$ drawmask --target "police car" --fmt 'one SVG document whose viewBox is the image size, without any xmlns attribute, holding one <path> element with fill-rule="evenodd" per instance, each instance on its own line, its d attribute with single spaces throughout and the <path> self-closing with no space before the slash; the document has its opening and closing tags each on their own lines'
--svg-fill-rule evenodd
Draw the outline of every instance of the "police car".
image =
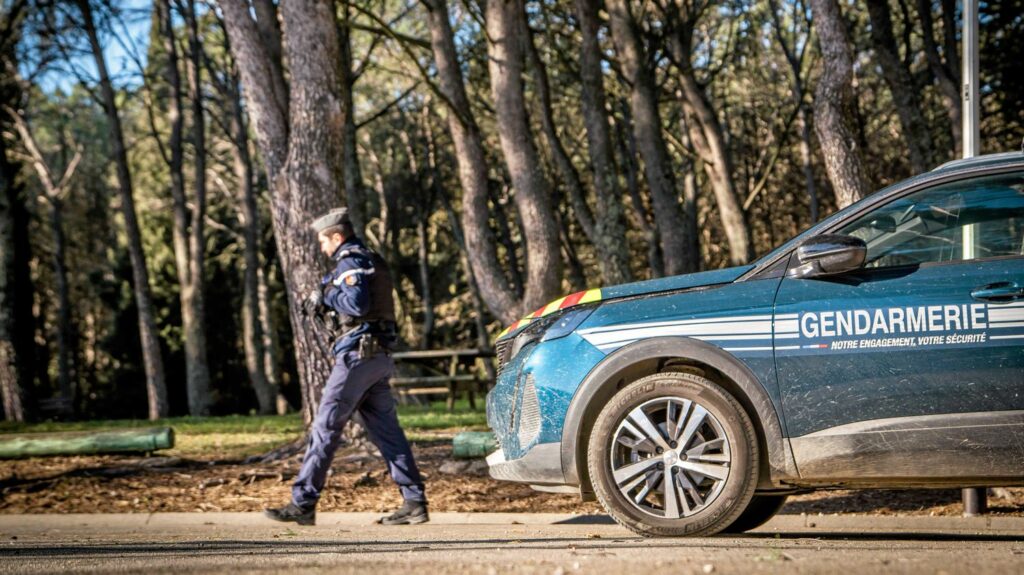
<svg viewBox="0 0 1024 575">
<path fill-rule="evenodd" d="M 643 535 L 674 536 L 746 531 L 769 520 L 793 493 L 822 488 L 893 487 L 955 487 L 1024 485 L 1024 153 L 1009 153 L 953 162 L 878 192 L 824 220 L 751 265 L 589 290 L 557 300 L 510 326 L 496 341 L 500 375 L 487 400 L 488 420 L 501 446 L 488 459 L 492 477 L 531 484 L 538 490 L 578 493 L 585 499 L 596 497 L 617 522 Z"/>
</svg>

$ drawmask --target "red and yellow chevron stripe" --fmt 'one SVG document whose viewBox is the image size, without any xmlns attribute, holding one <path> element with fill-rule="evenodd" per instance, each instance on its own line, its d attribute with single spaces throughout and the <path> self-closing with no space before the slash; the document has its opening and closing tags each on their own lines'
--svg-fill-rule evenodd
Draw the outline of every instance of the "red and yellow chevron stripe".
<svg viewBox="0 0 1024 575">
<path fill-rule="evenodd" d="M 595 288 L 565 296 L 553 301 L 518 320 L 509 326 L 498 335 L 497 340 L 515 331 L 519 328 L 535 320 L 548 315 L 554 312 L 578 305 L 600 301 L 602 298 L 601 289 Z"/>
</svg>

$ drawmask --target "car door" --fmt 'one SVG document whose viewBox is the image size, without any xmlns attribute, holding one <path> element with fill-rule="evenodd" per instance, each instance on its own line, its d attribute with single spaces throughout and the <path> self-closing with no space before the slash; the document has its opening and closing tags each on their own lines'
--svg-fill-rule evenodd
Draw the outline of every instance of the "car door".
<svg viewBox="0 0 1024 575">
<path fill-rule="evenodd" d="M 864 239 L 867 249 L 864 267 L 852 273 L 807 279 L 785 278 L 780 284 L 775 303 L 775 358 L 787 429 L 802 478 L 841 478 L 878 483 L 877 478 L 1020 477 L 1024 472 L 1024 172 L 969 179 L 922 190 L 894 199 L 832 231 Z"/>
</svg>

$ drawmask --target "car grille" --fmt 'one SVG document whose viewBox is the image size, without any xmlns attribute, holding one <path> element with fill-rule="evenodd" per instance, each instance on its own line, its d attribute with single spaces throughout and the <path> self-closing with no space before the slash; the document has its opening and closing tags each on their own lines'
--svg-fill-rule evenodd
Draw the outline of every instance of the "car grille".
<svg viewBox="0 0 1024 575">
<path fill-rule="evenodd" d="M 540 409 L 535 387 L 535 381 L 532 374 L 527 374 L 523 391 L 522 400 L 520 406 L 520 412 L 518 434 L 519 444 L 521 449 L 525 448 L 536 439 L 539 433 L 541 424 Z"/>
<path fill-rule="evenodd" d="M 495 344 L 495 351 L 497 362 L 497 374 L 500 376 L 504 368 L 511 358 L 509 356 L 514 338 L 507 338 L 500 341 Z"/>
</svg>

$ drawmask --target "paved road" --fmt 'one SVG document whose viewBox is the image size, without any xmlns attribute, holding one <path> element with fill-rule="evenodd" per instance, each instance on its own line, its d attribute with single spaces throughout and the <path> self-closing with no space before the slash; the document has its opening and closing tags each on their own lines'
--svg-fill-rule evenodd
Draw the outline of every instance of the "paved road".
<svg viewBox="0 0 1024 575">
<path fill-rule="evenodd" d="M 273 523 L 254 513 L 73 515 L 0 515 L 0 573 L 93 572 L 127 572 L 164 573 L 207 572 L 378 573 L 535 573 L 567 575 L 574 573 L 794 573 L 1024 573 L 1024 518 L 780 516 L 754 533 L 738 536 L 686 539 L 640 539 L 604 518 L 546 514 L 435 514 L 432 524 L 410 527 L 373 526 L 373 514 L 321 514 L 315 527 L 299 528 Z"/>
</svg>

